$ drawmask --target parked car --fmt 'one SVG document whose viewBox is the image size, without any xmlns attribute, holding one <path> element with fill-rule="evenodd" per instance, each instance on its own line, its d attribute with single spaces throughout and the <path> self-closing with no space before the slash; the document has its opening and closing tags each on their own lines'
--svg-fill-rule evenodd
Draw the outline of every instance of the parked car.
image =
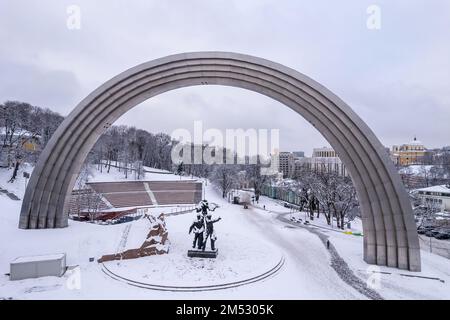
<svg viewBox="0 0 450 320">
<path fill-rule="evenodd" d="M 426 236 L 429 237 L 434 237 L 441 232 L 441 229 L 437 228 L 430 230 L 425 233 Z"/>
<path fill-rule="evenodd" d="M 433 237 L 434 235 L 433 234 L 433 230 L 430 230 L 425 232 L 425 236 L 429 237 Z"/>
<path fill-rule="evenodd" d="M 441 230 L 436 234 L 433 236 L 437 239 L 444 240 L 450 239 L 450 230 L 446 229 L 442 230 Z"/>
<path fill-rule="evenodd" d="M 418 235 L 419 234 L 426 234 L 426 232 L 431 231 L 435 228 L 431 226 L 421 226 L 417 228 Z"/>
<path fill-rule="evenodd" d="M 432 232 L 431 233 L 432 237 L 436 237 L 436 235 L 437 235 L 442 231 L 439 229 L 434 229 L 430 231 Z"/>
</svg>

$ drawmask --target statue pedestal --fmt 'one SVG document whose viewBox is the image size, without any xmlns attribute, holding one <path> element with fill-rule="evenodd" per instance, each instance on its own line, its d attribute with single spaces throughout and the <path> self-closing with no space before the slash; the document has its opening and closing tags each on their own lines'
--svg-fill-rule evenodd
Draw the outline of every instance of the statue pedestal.
<svg viewBox="0 0 450 320">
<path fill-rule="evenodd" d="M 198 250 L 188 250 L 188 254 L 187 252 L 188 257 L 195 258 L 216 258 L 218 253 L 218 249 L 214 249 L 216 250 L 204 250 L 206 251 Z"/>
</svg>

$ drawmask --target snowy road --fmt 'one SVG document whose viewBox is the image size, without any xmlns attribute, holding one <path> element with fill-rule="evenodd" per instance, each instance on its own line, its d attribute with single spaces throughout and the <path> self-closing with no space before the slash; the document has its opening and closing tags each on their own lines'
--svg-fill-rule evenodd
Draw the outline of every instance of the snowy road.
<svg viewBox="0 0 450 320">
<path fill-rule="evenodd" d="M 302 298 L 313 298 L 313 294 L 317 294 L 317 298 L 330 299 L 365 299 L 365 297 L 342 281 L 330 265 L 330 257 L 319 238 L 304 229 L 298 228 L 291 228 L 281 223 L 277 220 L 275 215 L 256 209 L 251 209 L 244 216 L 253 227 L 259 231 L 260 235 L 277 246 L 284 253 L 289 270 L 284 271 L 290 274 L 295 274 L 295 286 L 297 289 L 296 295 L 304 296 Z"/>
</svg>

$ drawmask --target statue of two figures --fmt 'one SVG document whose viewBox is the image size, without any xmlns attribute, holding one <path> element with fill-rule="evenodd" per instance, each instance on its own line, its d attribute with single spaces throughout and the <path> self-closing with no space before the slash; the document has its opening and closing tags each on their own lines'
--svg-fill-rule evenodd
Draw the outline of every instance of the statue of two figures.
<svg viewBox="0 0 450 320">
<path fill-rule="evenodd" d="M 217 258 L 217 250 L 215 247 L 215 242 L 217 239 L 214 229 L 214 223 L 215 223 L 221 220 L 221 218 L 213 219 L 211 212 L 215 210 L 219 206 L 210 206 L 206 200 L 200 202 L 200 206 L 196 209 L 197 213 L 196 219 L 194 220 L 189 229 L 189 235 L 192 231 L 194 234 L 193 246 L 194 250 L 188 250 L 188 257 L 192 257 Z M 205 251 L 207 244 L 209 239 L 210 242 L 211 251 Z M 195 250 L 196 246 L 198 250 Z"/>
</svg>

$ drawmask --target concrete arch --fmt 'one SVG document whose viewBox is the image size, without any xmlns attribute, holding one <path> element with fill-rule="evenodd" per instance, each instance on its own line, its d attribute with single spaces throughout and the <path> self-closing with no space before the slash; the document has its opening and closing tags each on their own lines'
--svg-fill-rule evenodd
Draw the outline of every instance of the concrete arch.
<svg viewBox="0 0 450 320">
<path fill-rule="evenodd" d="M 198 85 L 223 85 L 248 89 L 270 97 L 288 106 L 309 121 L 328 141 L 339 154 L 355 184 L 362 210 L 364 237 L 364 260 L 369 263 L 420 271 L 420 249 L 411 207 L 407 194 L 385 149 L 368 126 L 339 98 L 317 82 L 294 70 L 271 61 L 247 55 L 224 52 L 196 52 L 172 55 L 142 64 L 125 71 L 107 82 L 94 91 L 75 108 L 58 128 L 40 157 L 27 188 L 22 206 L 19 227 L 25 229 L 66 227 L 68 223 L 67 200 L 86 156 L 101 134 L 120 116 L 138 104 L 156 95 L 179 88 Z"/>
</svg>

